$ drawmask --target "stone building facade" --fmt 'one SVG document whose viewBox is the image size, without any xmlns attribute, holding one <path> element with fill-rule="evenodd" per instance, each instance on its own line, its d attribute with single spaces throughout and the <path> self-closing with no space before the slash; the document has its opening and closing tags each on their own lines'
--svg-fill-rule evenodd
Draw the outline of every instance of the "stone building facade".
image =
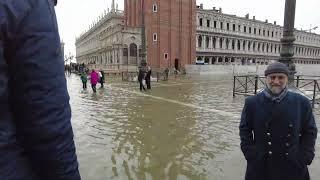
<svg viewBox="0 0 320 180">
<path fill-rule="evenodd" d="M 116 72 L 130 70 L 128 71 L 135 70 L 140 63 L 141 59 L 139 54 L 141 54 L 141 32 L 139 28 L 133 27 L 129 27 L 125 26 L 124 19 L 124 12 L 116 9 L 113 0 L 110 12 L 106 12 L 100 16 L 98 20 L 91 25 L 90 24 L 89 30 L 80 35 L 76 40 L 76 55 L 77 63 L 83 63 L 93 69 L 103 69 L 108 71 L 112 71 Z"/>
<path fill-rule="evenodd" d="M 199 5 L 197 11 L 197 41 L 196 45 L 197 53 L 197 60 L 203 62 L 206 64 L 227 64 L 231 63 L 246 64 L 256 63 L 263 64 L 267 64 L 272 61 L 277 60 L 280 58 L 281 44 L 280 39 L 282 38 L 283 28 L 275 22 L 269 24 L 268 20 L 264 21 L 256 20 L 254 15 L 251 19 L 248 13 L 245 17 L 238 17 L 234 15 L 224 14 L 221 9 L 203 9 L 203 5 Z M 296 30 L 295 32 L 296 40 L 294 44 L 295 63 L 312 64 L 320 64 L 320 35 Z"/>
<path fill-rule="evenodd" d="M 172 68 L 181 69 L 187 64 L 194 64 L 198 61 L 205 62 L 205 64 L 228 64 L 232 63 L 243 64 L 250 64 L 254 63 L 265 64 L 279 59 L 281 48 L 281 41 L 283 28 L 275 22 L 271 23 L 264 21 L 257 20 L 253 15 L 252 19 L 249 14 L 244 17 L 240 17 L 223 13 L 221 9 L 203 9 L 203 5 L 197 6 L 195 0 L 176 1 L 162 0 L 155 0 L 151 1 L 145 0 L 124 0 L 125 10 L 121 12 L 115 8 L 113 0 L 111 11 L 100 16 L 96 22 L 92 24 L 88 30 L 79 36 L 76 40 L 76 56 L 77 62 L 87 64 L 90 68 L 103 69 L 109 71 L 136 71 L 141 61 L 141 35 L 142 15 L 141 10 L 144 9 L 145 14 L 144 18 L 145 24 L 147 56 L 146 58 L 149 65 L 156 70 L 161 70 L 167 67 Z M 295 56 L 295 63 L 312 64 L 320 64 L 320 35 L 303 31 L 295 30 L 296 40 L 294 46 Z"/>
</svg>

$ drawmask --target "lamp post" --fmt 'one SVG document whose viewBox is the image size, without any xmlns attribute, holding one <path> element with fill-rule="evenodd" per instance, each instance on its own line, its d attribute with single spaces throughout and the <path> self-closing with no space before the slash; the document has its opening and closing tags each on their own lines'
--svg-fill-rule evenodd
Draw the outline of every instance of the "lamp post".
<svg viewBox="0 0 320 180">
<path fill-rule="evenodd" d="M 140 68 L 143 68 L 141 69 L 146 70 L 147 63 L 146 56 L 146 42 L 145 27 L 144 10 L 144 0 L 141 0 L 142 3 L 141 8 L 142 6 L 141 15 L 141 42 L 142 40 L 141 45 L 142 47 L 141 51 L 141 55 Z"/>
<path fill-rule="evenodd" d="M 295 12 L 296 4 L 296 0 L 286 0 L 285 7 L 284 22 L 283 37 L 281 40 L 282 48 L 280 54 L 280 58 L 279 62 L 281 62 L 285 64 L 289 67 L 290 72 L 289 77 L 289 84 L 293 83 L 294 79 L 294 75 L 296 72 L 295 66 L 293 60 L 294 53 L 294 49 L 293 44 L 295 40 L 294 31 Z"/>
</svg>

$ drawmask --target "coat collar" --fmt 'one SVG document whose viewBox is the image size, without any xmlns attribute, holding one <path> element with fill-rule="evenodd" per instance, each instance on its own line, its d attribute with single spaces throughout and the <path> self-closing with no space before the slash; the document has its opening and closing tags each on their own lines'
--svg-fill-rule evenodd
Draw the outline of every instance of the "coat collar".
<svg viewBox="0 0 320 180">
<path fill-rule="evenodd" d="M 273 102 L 279 103 L 286 97 L 288 93 L 288 89 L 286 87 L 280 94 L 276 95 L 273 95 L 268 88 L 266 88 L 263 91 L 263 95 L 264 93 L 265 97 L 269 99 Z"/>
</svg>

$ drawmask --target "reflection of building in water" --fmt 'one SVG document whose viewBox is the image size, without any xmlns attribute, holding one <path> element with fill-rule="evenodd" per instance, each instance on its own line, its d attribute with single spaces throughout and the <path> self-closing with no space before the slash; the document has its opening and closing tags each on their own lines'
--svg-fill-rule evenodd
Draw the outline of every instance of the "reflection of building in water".
<svg viewBox="0 0 320 180">
<path fill-rule="evenodd" d="M 268 20 L 264 21 L 256 20 L 254 15 L 251 19 L 248 14 L 244 18 L 222 13 L 221 9 L 217 10 L 214 8 L 210 10 L 203 9 L 203 5 L 196 7 L 195 0 L 175 1 L 162 0 L 155 2 L 139 0 L 134 1 L 130 0 L 124 0 L 125 10 L 121 12 L 115 8 L 113 0 L 112 7 L 110 12 L 106 12 L 94 23 L 90 27 L 87 31 L 79 36 L 76 40 L 76 57 L 78 63 L 90 64 L 96 68 L 101 68 L 111 71 L 135 70 L 140 63 L 141 55 L 141 23 L 142 25 L 141 10 L 144 6 L 147 53 L 147 62 L 155 69 L 163 69 L 167 67 L 179 69 L 184 67 L 185 64 L 193 64 L 196 60 L 200 60 L 208 64 L 227 64 L 235 62 L 240 64 L 255 63 L 266 64 L 270 61 L 280 58 L 281 40 L 283 28 L 275 23 L 268 23 Z M 294 51 L 296 63 L 307 63 L 309 64 L 320 63 L 320 35 L 296 30 L 295 32 L 296 38 Z"/>
<path fill-rule="evenodd" d="M 278 60 L 280 56 L 281 44 L 280 39 L 282 38 L 283 28 L 275 23 L 269 23 L 268 20 L 264 21 L 256 20 L 254 15 L 251 19 L 248 13 L 244 18 L 233 15 L 223 14 L 221 7 L 219 10 L 214 8 L 209 10 L 203 8 L 202 3 L 197 10 L 197 41 L 196 45 L 197 53 L 197 59 L 203 61 L 208 64 L 226 64 L 235 62 L 244 64 L 249 63 L 259 63 L 263 64 L 267 63 L 271 60 Z M 295 63 L 320 64 L 320 35 L 296 30 L 295 33 L 296 40 L 294 44 Z"/>
</svg>

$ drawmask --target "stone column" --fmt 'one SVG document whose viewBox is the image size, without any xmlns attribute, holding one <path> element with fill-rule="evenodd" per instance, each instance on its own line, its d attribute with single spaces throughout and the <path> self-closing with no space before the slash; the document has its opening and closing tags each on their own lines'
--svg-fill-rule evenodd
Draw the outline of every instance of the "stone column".
<svg viewBox="0 0 320 180">
<path fill-rule="evenodd" d="M 222 46 L 222 50 L 223 48 L 225 51 L 226 47 L 226 38 L 223 38 Z"/>
<path fill-rule="evenodd" d="M 202 35 L 202 44 L 201 45 L 204 50 L 206 48 L 205 44 L 206 38 L 205 40 L 206 36 Z"/>
<path fill-rule="evenodd" d="M 219 47 L 220 37 L 217 37 L 216 40 L 216 49 L 217 49 L 221 48 Z"/>
<path fill-rule="evenodd" d="M 244 51 L 248 52 L 248 40 L 245 40 L 245 44 Z"/>
<path fill-rule="evenodd" d="M 210 49 L 214 48 L 212 47 L 213 37 L 211 36 L 209 36 L 209 49 Z"/>
<path fill-rule="evenodd" d="M 232 39 L 229 39 L 229 43 L 228 48 L 230 50 L 232 50 Z"/>
<path fill-rule="evenodd" d="M 199 37 L 201 36 L 197 35 L 196 38 L 196 48 L 199 48 L 198 43 L 199 45 Z"/>
<path fill-rule="evenodd" d="M 243 51 L 244 49 L 243 44 L 243 40 L 239 40 L 240 42 L 240 51 Z"/>
<path fill-rule="evenodd" d="M 209 59 L 209 63 L 211 66 L 212 62 L 213 57 L 210 57 Z"/>
</svg>

